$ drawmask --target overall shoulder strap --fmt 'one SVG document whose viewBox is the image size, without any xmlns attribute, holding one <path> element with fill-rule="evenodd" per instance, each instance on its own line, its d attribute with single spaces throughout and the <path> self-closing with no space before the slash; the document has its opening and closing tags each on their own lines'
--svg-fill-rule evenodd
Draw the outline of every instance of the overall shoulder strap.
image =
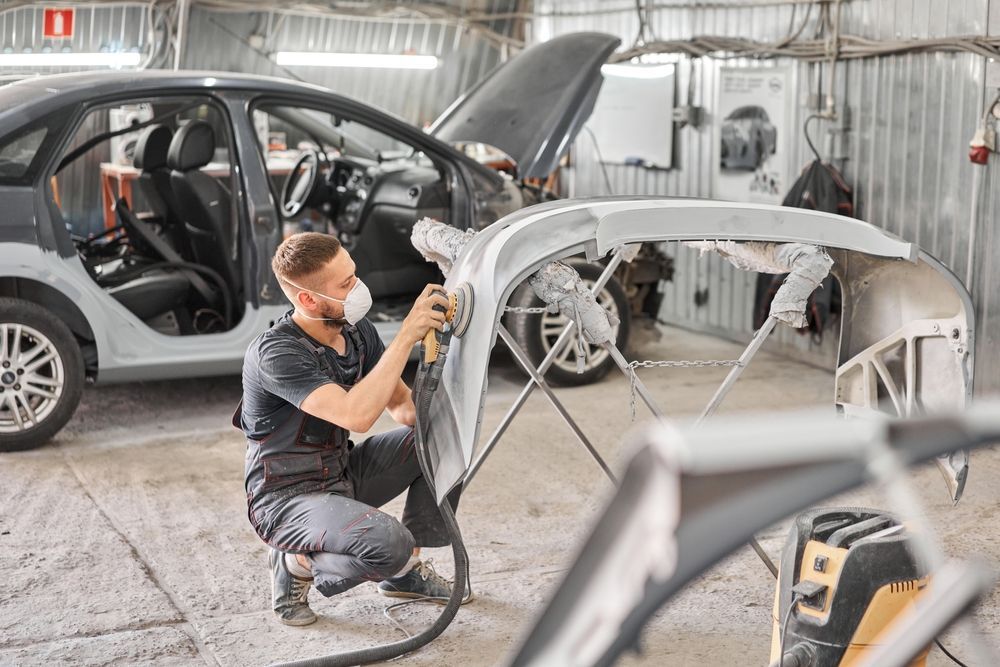
<svg viewBox="0 0 1000 667">
<path fill-rule="evenodd" d="M 232 425 L 236 428 L 242 430 L 242 424 L 241 419 L 243 406 L 244 402 L 242 398 L 241 398 L 235 410 L 231 420 Z"/>
<path fill-rule="evenodd" d="M 366 356 L 366 349 L 364 344 L 363 337 L 355 324 L 344 328 L 346 332 L 349 336 L 358 352 L 359 357 L 358 362 L 358 371 L 355 377 L 354 385 L 360 382 L 364 374 L 364 367 Z"/>
<path fill-rule="evenodd" d="M 316 345 L 306 336 L 299 330 L 288 322 L 278 322 L 273 328 L 294 338 L 315 356 L 323 372 L 336 382 L 340 382 L 339 374 L 333 369 L 323 348 Z"/>
</svg>

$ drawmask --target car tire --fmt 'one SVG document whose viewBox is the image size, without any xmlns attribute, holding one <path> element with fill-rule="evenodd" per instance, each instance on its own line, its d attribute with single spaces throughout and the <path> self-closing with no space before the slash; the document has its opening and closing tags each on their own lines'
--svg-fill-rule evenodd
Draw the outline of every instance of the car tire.
<svg viewBox="0 0 1000 667">
<path fill-rule="evenodd" d="M 509 314 L 508 321 L 512 335 L 525 351 L 535 368 L 542 362 L 567 320 L 562 315 L 517 313 Z M 576 371 L 575 345 L 571 343 L 567 347 L 568 355 L 562 355 L 548 369 L 545 378 L 554 384 L 566 386 L 576 386 L 589 384 L 602 379 L 615 364 L 605 349 L 588 345 L 588 356 L 583 374 Z M 612 277 L 598 295 L 598 301 L 620 318 L 616 340 L 618 348 L 624 350 L 627 345 L 630 329 L 630 305 L 624 289 L 616 278 Z M 537 308 L 545 305 L 526 282 L 517 288 L 510 301 L 510 305 L 517 307 Z M 604 269 L 603 265 L 581 262 L 569 262 L 589 288 L 595 283 Z"/>
<path fill-rule="evenodd" d="M 71 418 L 80 401 L 85 380 L 84 362 L 80 348 L 70 329 L 51 312 L 37 304 L 19 299 L 2 297 L 0 301 L 0 451 L 10 452 L 35 448 L 47 443 Z"/>
</svg>

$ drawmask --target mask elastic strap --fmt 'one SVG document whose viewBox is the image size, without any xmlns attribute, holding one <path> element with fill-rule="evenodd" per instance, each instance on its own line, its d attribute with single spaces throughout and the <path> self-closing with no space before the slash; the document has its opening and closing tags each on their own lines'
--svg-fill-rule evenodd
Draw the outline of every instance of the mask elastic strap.
<svg viewBox="0 0 1000 667">
<path fill-rule="evenodd" d="M 324 298 L 341 303 L 346 303 L 346 299 L 341 300 L 324 294 L 317 291 L 302 287 L 291 281 L 283 277 L 280 279 L 292 286 L 303 291 L 311 292 L 311 293 L 319 295 Z M 334 318 L 309 318 L 312 319 L 336 319 Z"/>
</svg>

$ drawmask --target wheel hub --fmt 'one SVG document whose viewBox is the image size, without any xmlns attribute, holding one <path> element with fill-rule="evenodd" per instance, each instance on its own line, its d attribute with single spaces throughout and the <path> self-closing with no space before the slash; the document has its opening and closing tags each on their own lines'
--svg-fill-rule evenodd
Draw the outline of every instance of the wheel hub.
<svg viewBox="0 0 1000 667">
<path fill-rule="evenodd" d="M 40 330 L 26 324 L 15 322 L 0 322 L 0 436 L 27 431 L 36 427 L 51 416 L 62 398 L 66 377 L 62 358 L 52 340 Z"/>
</svg>

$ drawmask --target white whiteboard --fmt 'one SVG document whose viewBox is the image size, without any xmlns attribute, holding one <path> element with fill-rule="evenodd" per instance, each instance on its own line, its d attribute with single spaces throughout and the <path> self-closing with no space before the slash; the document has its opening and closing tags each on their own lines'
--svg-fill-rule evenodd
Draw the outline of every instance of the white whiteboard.
<svg viewBox="0 0 1000 667">
<path fill-rule="evenodd" d="M 602 67 L 604 81 L 589 124 L 595 135 L 603 160 L 607 163 L 621 164 L 638 160 L 651 167 L 668 168 L 672 166 L 673 137 L 673 115 L 675 88 L 675 70 L 672 64 L 645 65 L 615 64 Z"/>
</svg>

